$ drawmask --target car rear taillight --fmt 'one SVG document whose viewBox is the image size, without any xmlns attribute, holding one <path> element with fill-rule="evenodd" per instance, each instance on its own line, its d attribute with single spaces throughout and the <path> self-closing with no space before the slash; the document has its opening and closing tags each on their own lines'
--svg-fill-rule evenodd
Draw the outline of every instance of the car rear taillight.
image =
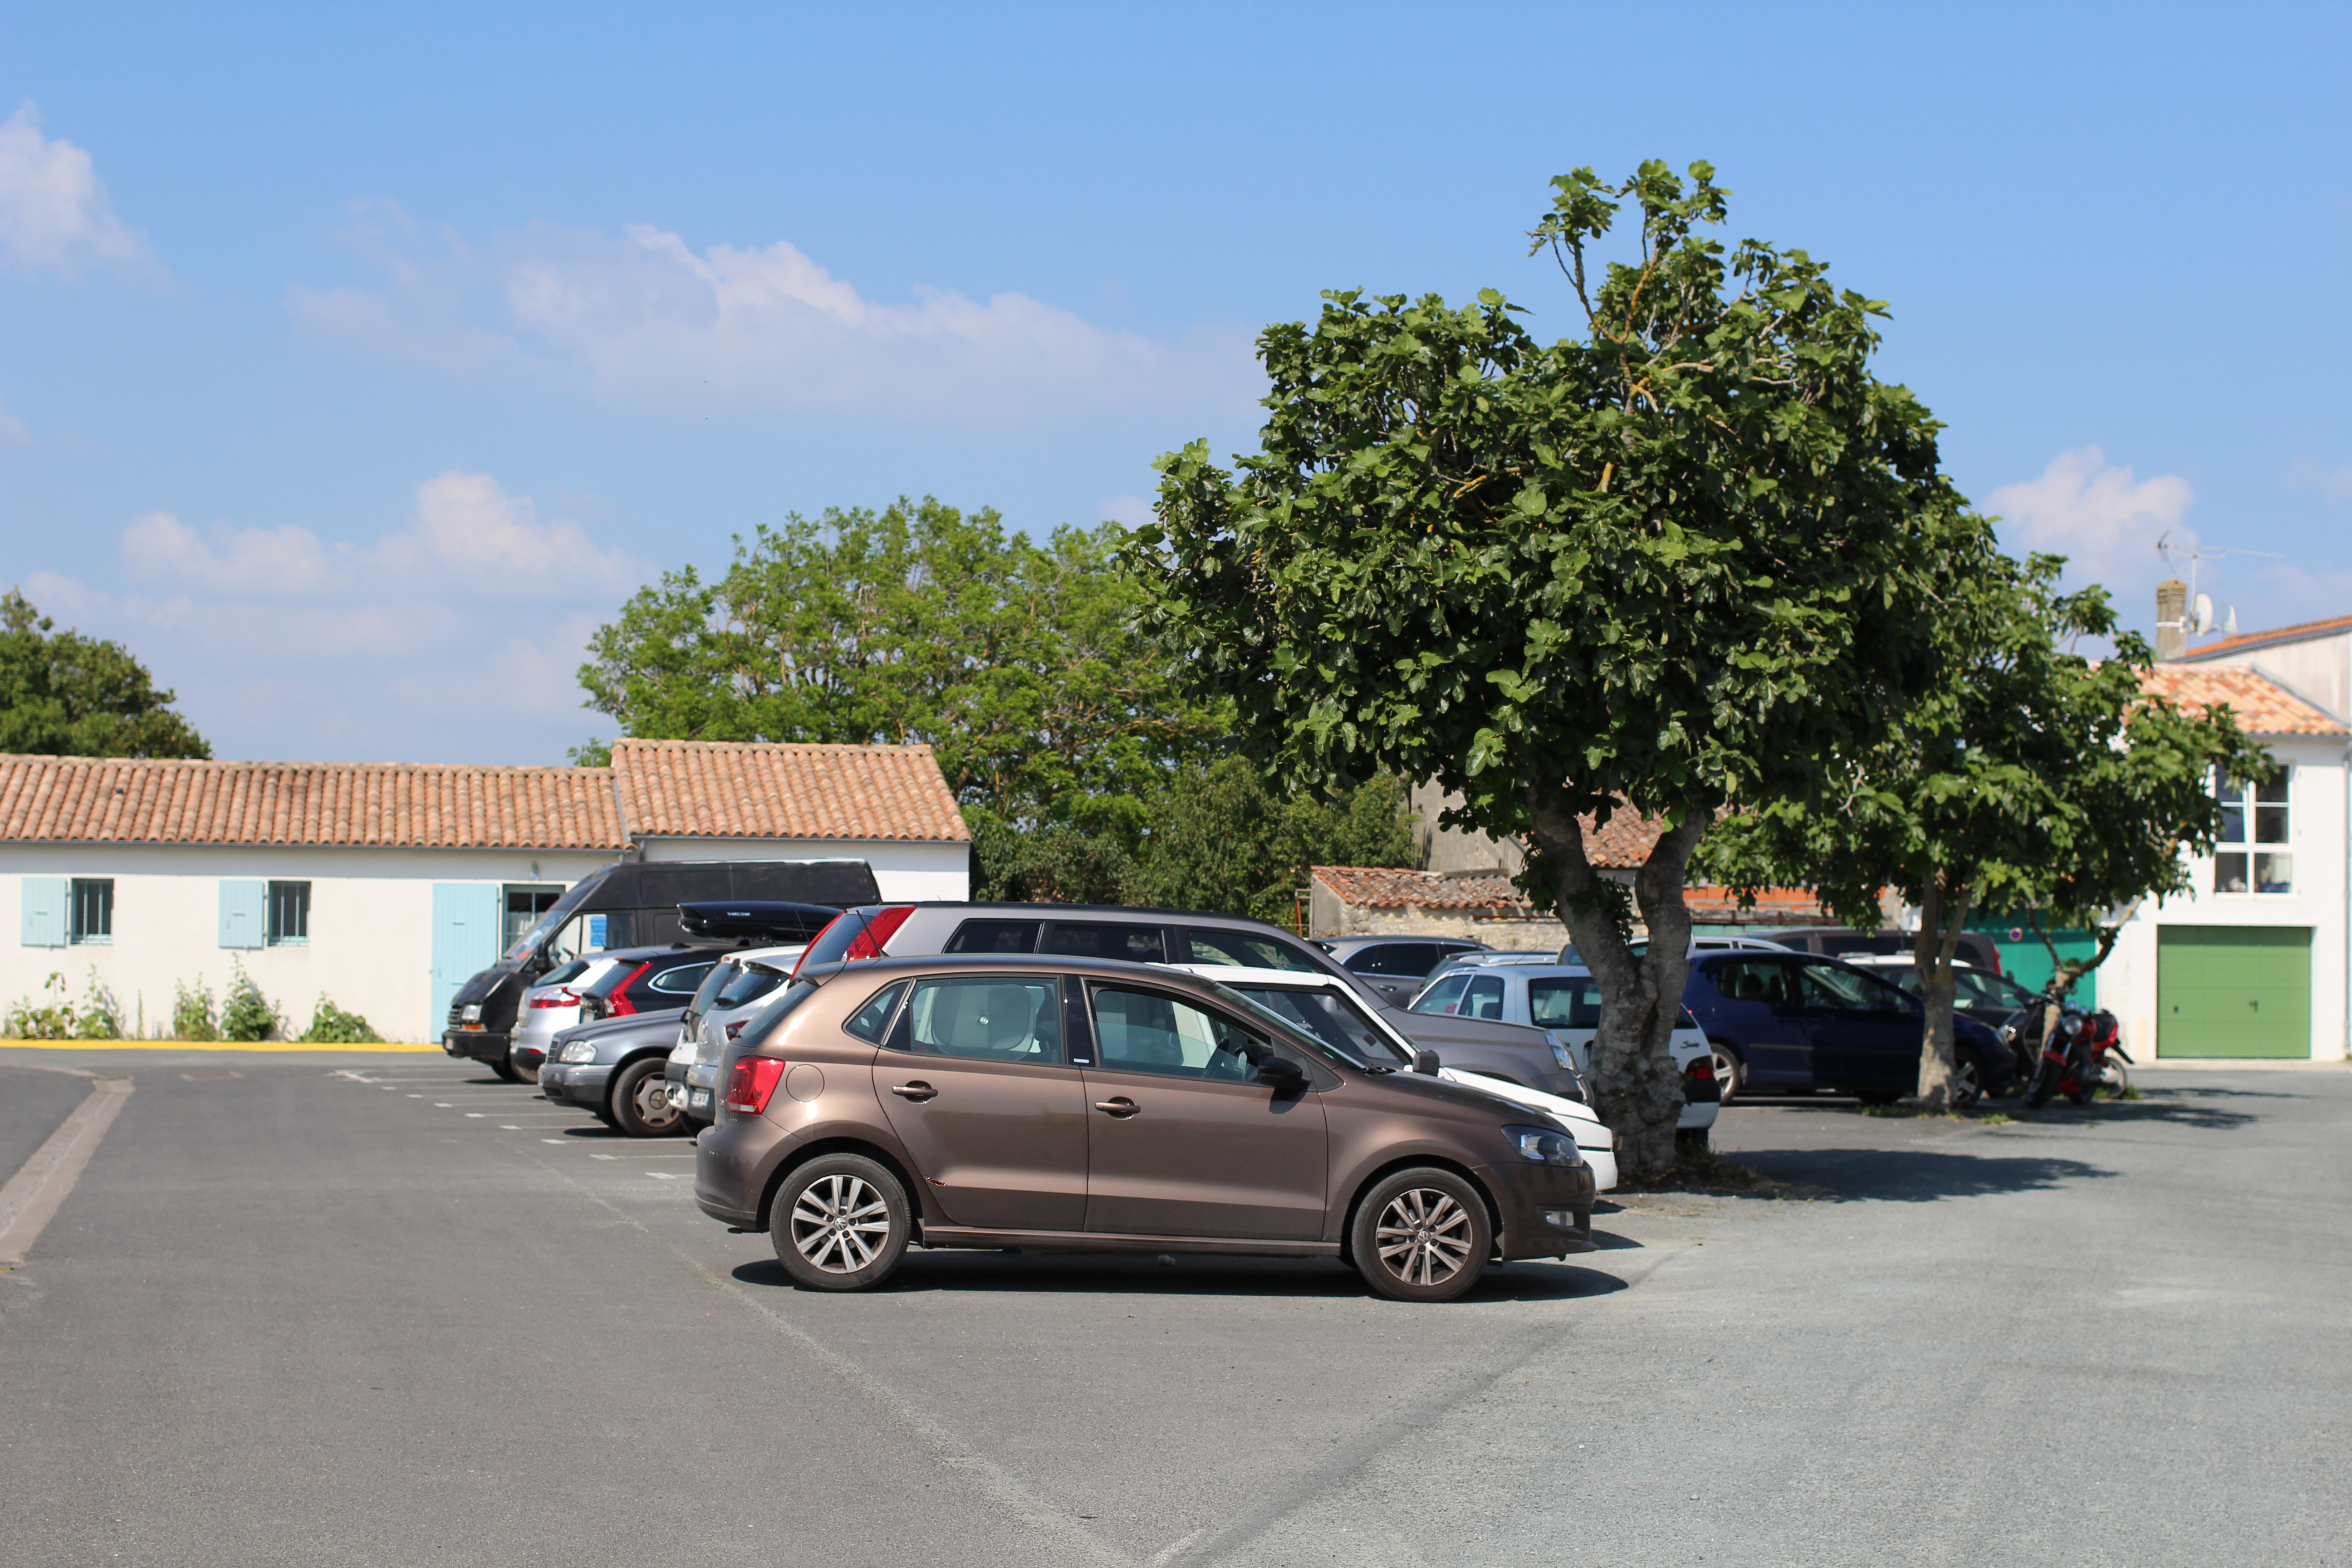
<svg viewBox="0 0 2352 1568">
<path fill-rule="evenodd" d="M 628 974 L 608 989 L 601 1016 L 614 1017 L 635 1015 L 637 1010 L 627 995 L 627 990 L 654 967 L 654 961 L 648 960 L 639 965 Z"/>
<path fill-rule="evenodd" d="M 1685 1076 L 1693 1081 L 1705 1082 L 1715 1082 L 1716 1076 L 1711 1057 L 1701 1057 L 1692 1061 L 1685 1069 Z"/>
<path fill-rule="evenodd" d="M 534 997 L 529 1002 L 532 1009 L 575 1007 L 580 1005 L 580 995 L 568 988 L 548 996 Z"/>
<path fill-rule="evenodd" d="M 762 1113 L 786 1066 L 781 1059 L 757 1057 L 747 1057 L 737 1060 L 730 1072 L 723 1101 L 728 1110 L 740 1114 L 755 1115 Z"/>
<path fill-rule="evenodd" d="M 884 948 L 889 939 L 913 912 L 913 906 L 890 906 L 878 910 L 867 921 L 864 930 L 853 939 L 844 955 L 844 963 L 878 959 L 884 956 Z"/>
</svg>

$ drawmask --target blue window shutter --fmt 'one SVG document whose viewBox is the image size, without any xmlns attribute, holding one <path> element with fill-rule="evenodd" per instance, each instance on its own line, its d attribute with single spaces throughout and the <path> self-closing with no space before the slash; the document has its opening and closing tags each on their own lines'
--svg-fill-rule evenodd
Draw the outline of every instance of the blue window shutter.
<svg viewBox="0 0 2352 1568">
<path fill-rule="evenodd" d="M 467 978 L 499 962 L 502 931 L 500 884 L 437 883 L 433 886 L 433 917 L 430 1027 L 437 1034 L 447 1026 L 447 1015 L 456 993 Z"/>
<path fill-rule="evenodd" d="M 21 879 L 21 945 L 58 947 L 67 945 L 68 879 L 27 876 Z"/>
<path fill-rule="evenodd" d="M 224 949 L 257 949 L 263 947 L 267 925 L 267 880 L 224 878 L 219 884 L 219 946 Z"/>
</svg>

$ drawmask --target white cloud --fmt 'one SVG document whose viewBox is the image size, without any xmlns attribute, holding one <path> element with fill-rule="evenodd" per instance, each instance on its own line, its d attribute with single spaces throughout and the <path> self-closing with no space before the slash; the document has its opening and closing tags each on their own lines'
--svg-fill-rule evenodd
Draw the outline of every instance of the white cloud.
<svg viewBox="0 0 2352 1568">
<path fill-rule="evenodd" d="M 447 229 L 429 232 L 387 202 L 362 205 L 350 241 L 383 276 L 382 288 L 289 289 L 286 305 L 300 330 L 320 343 L 463 372 L 502 365 L 565 379 L 612 403 L 676 413 L 762 408 L 997 424 L 1130 409 L 1182 410 L 1204 416 L 1245 413 L 1261 388 L 1246 331 L 1205 328 L 1172 340 L 1102 328 L 1061 307 L 1010 291 L 980 301 L 952 290 L 919 287 L 907 303 L 872 300 L 785 241 L 751 248 L 721 244 L 698 253 L 679 235 L 640 224 L 615 234 L 540 225 L 473 247 Z"/>
<path fill-rule="evenodd" d="M 69 141 L 44 136 L 37 106 L 27 100 L 0 127 L 0 256 L 20 269 L 75 279 L 94 267 L 135 280 L 156 283 L 168 280 L 143 237 L 119 220 L 88 153 Z"/>
<path fill-rule="evenodd" d="M 583 708 L 576 675 L 589 636 L 648 569 L 568 519 L 542 517 L 530 496 L 507 492 L 490 475 L 447 471 L 417 485 L 410 510 L 372 539 L 339 542 L 296 524 L 267 529 L 193 525 L 164 510 L 137 516 L 121 532 L 121 583 L 95 584 L 47 570 L 25 576 L 26 595 L 60 625 L 123 642 L 181 699 L 180 708 L 224 756 L 424 761 L 557 762 L 599 724 Z"/>
<path fill-rule="evenodd" d="M 2066 555 L 2075 574 L 2097 581 L 2151 579 L 2162 566 L 2155 547 L 2161 537 L 2184 546 L 2195 544 L 2197 536 L 2183 524 L 2195 495 L 2187 479 L 2168 474 L 2137 480 L 2130 468 L 2108 465 L 2101 447 L 2089 447 L 2061 452 L 2037 479 L 1998 488 L 1988 498 L 1987 510 L 2003 519 L 2004 531 L 2025 549 Z"/>
<path fill-rule="evenodd" d="M 124 529 L 120 550 L 132 575 L 148 582 L 232 598 L 275 599 L 332 598 L 341 604 L 412 591 L 500 599 L 565 596 L 582 587 L 617 588 L 643 575 L 637 562 L 625 551 L 597 544 L 576 521 L 540 519 L 531 497 L 507 494 L 491 476 L 449 471 L 417 486 L 413 521 L 365 545 L 322 542 L 310 530 L 291 524 L 269 530 L 217 525 L 206 534 L 163 510 L 143 514 Z"/>
<path fill-rule="evenodd" d="M 578 523 L 565 520 L 540 521 L 530 497 L 507 495 L 490 476 L 451 471 L 418 486 L 415 525 L 379 542 L 374 554 L 386 567 L 418 580 L 446 574 L 450 583 L 499 595 L 560 593 L 579 585 L 616 586 L 639 574 L 634 559 L 622 550 L 597 545 Z"/>
<path fill-rule="evenodd" d="M 2352 503 L 2352 465 L 2326 470 L 2308 458 L 2299 458 L 2290 467 L 2284 479 L 2291 487 L 2318 490 L 2327 501 L 2337 504 Z"/>
</svg>

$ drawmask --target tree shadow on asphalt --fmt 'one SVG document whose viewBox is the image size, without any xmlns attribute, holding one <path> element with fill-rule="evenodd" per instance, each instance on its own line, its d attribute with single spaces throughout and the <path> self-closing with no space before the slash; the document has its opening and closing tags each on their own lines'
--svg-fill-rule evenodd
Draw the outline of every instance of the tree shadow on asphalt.
<svg viewBox="0 0 2352 1568">
<path fill-rule="evenodd" d="M 2117 1173 L 2076 1159 L 2030 1155 L 1980 1155 L 1917 1149 L 1849 1148 L 1804 1150 L 1741 1150 L 1735 1158 L 1770 1179 L 1809 1190 L 1805 1196 L 1833 1201 L 1929 1202 L 1950 1197 L 1967 1197 L 2053 1189 L 2074 1181 L 2109 1178 Z M 1712 1195 L 1774 1201 L 1785 1196 L 1782 1193 L 1761 1191 L 1751 1193 L 1723 1192 Z"/>
<path fill-rule="evenodd" d="M 1150 1255 L 1101 1253 L 1020 1256 L 1003 1252 L 910 1250 L 892 1278 L 870 1294 L 886 1296 L 929 1292 L 1253 1297 L 1321 1300 L 1376 1300 L 1359 1273 L 1334 1259 L 1281 1259 L 1177 1254 L 1165 1265 Z M 1563 1300 L 1607 1295 L 1627 1289 L 1626 1281 L 1600 1269 L 1580 1266 L 1580 1261 L 1521 1260 L 1489 1268 L 1463 1301 Z M 799 1286 L 772 1258 L 737 1265 L 731 1276 L 744 1285 L 826 1294 Z"/>
<path fill-rule="evenodd" d="M 2254 1113 L 2226 1109 L 2216 1105 L 2189 1102 L 2195 1098 L 2209 1094 L 2249 1094 L 2265 1098 L 2290 1098 L 2251 1091 L 2166 1089 L 2143 1092 L 2137 1100 L 2100 1100 L 2083 1109 L 2054 1102 L 2037 1112 L 2020 1110 L 2014 1113 L 2020 1125 L 2095 1125 L 2103 1123 L 2172 1124 L 2201 1131 L 2233 1131 L 2259 1120 Z"/>
</svg>

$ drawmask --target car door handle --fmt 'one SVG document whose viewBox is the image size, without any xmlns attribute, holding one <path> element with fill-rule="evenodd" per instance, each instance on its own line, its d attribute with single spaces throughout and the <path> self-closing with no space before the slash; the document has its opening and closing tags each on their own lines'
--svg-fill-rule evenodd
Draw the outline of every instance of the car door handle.
<svg viewBox="0 0 2352 1568">
<path fill-rule="evenodd" d="M 1132 1100 L 1125 1097 L 1116 1097 L 1108 1100 L 1097 1102 L 1095 1108 L 1118 1119 L 1137 1114 L 1140 1109 Z"/>
<path fill-rule="evenodd" d="M 908 1083 L 891 1087 L 890 1092 L 910 1101 L 920 1102 L 936 1097 L 938 1091 L 931 1086 L 920 1079 Z"/>
</svg>

